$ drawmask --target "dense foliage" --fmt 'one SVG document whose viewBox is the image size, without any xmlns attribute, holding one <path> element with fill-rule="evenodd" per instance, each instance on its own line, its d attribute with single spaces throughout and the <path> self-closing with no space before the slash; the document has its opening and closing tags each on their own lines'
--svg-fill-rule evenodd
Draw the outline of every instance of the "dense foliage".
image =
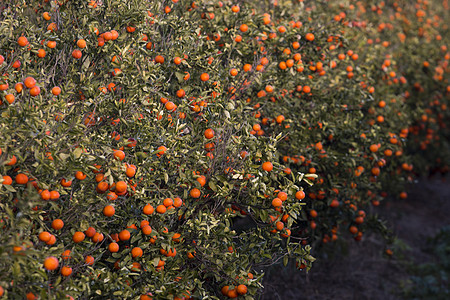
<svg viewBox="0 0 450 300">
<path fill-rule="evenodd" d="M 309 269 L 314 260 L 309 251 L 347 234 L 360 241 L 368 228 L 376 229 L 390 242 L 388 231 L 370 211 L 388 196 L 407 198 L 403 185 L 417 175 L 432 172 L 447 172 L 450 159 L 449 98 L 448 1 L 417 2 L 395 1 L 197 1 L 177 0 L 157 2 L 141 0 L 67 1 L 11 1 L 0 4 L 0 127 L 1 131 L 0 150 L 0 294 L 12 299 L 60 298 L 137 299 L 217 299 L 234 298 L 251 299 L 261 291 L 262 267 L 278 262 L 295 263 L 299 269 Z"/>
</svg>

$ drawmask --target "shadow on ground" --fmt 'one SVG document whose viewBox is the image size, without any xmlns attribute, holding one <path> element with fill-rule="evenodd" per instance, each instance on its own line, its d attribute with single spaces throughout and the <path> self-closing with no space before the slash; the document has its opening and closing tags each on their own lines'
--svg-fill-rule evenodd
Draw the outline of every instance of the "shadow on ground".
<svg viewBox="0 0 450 300">
<path fill-rule="evenodd" d="M 450 226 L 450 179 L 433 178 L 420 180 L 409 188 L 407 200 L 393 200 L 383 207 L 378 208 L 378 213 L 385 219 L 399 238 L 393 258 L 387 258 L 384 254 L 384 245 L 376 235 L 368 235 L 359 243 L 352 241 L 340 241 L 337 247 L 342 249 L 345 255 L 340 251 L 319 257 L 312 270 L 308 273 L 297 270 L 293 267 L 283 268 L 279 266 L 273 266 L 267 272 L 263 284 L 265 288 L 260 299 L 268 300 L 287 299 L 356 299 L 360 300 L 369 299 L 441 299 L 438 297 L 423 295 L 411 288 L 411 284 L 418 284 L 411 281 L 412 271 L 411 266 L 429 264 L 435 268 L 441 264 L 432 249 L 427 248 L 429 238 L 435 237 L 444 226 Z M 446 247 L 443 251 L 450 251 L 447 246 L 450 242 L 446 236 Z M 448 287 L 448 278 L 444 283 Z M 410 290 L 409 294 L 405 294 L 406 290 Z M 423 280 L 420 276 L 415 279 Z M 423 273 L 422 269 L 418 271 Z"/>
</svg>

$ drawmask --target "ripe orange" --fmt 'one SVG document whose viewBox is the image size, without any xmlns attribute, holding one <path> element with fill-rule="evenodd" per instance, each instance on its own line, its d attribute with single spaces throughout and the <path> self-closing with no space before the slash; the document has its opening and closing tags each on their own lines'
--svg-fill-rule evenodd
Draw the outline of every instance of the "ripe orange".
<svg viewBox="0 0 450 300">
<path fill-rule="evenodd" d="M 52 256 L 48 257 L 44 260 L 44 268 L 48 270 L 48 271 L 52 271 L 57 269 L 59 265 L 59 262 L 57 258 Z"/>
<path fill-rule="evenodd" d="M 17 175 L 16 176 L 15 180 L 17 184 L 23 184 L 21 185 L 27 184 L 29 180 L 27 175 L 26 175 L 22 173 L 21 173 Z"/>
<path fill-rule="evenodd" d="M 144 225 L 141 229 L 141 230 L 144 235 L 149 235 L 151 234 L 152 230 L 151 226 L 147 225 Z"/>
<path fill-rule="evenodd" d="M 112 217 L 115 213 L 115 208 L 113 206 L 109 205 L 105 206 L 103 210 L 103 214 L 108 217 Z"/>
<path fill-rule="evenodd" d="M 20 38 L 19 36 L 17 43 L 18 41 L 19 46 L 23 47 L 27 45 L 28 45 L 28 41 L 26 37 L 22 36 Z"/>
<path fill-rule="evenodd" d="M 85 48 L 86 46 L 86 41 L 83 39 L 81 39 L 77 41 L 77 46 L 80 48 Z"/>
<path fill-rule="evenodd" d="M 120 150 L 115 150 L 114 153 L 114 158 L 116 158 L 118 160 L 123 161 L 124 157 L 125 159 L 125 155 L 124 151 Z"/>
<path fill-rule="evenodd" d="M 52 49 L 56 47 L 56 41 L 48 41 L 47 43 L 47 47 L 51 48 Z"/>
<path fill-rule="evenodd" d="M 228 297 L 234 299 L 232 298 L 237 298 L 238 296 L 237 289 L 235 288 L 236 289 L 228 290 L 227 295 Z"/>
<path fill-rule="evenodd" d="M 43 191 L 39 194 L 41 195 L 41 199 L 47 201 L 45 200 L 50 200 L 50 195 L 51 197 L 50 191 L 46 190 Z"/>
<path fill-rule="evenodd" d="M 175 57 L 174 59 L 174 63 L 177 65 L 181 64 L 182 60 L 180 57 Z"/>
<path fill-rule="evenodd" d="M 156 209 L 157 213 L 162 214 L 164 214 L 167 210 L 167 208 L 163 205 L 158 205 Z"/>
<path fill-rule="evenodd" d="M 37 86 L 35 86 L 31 88 L 29 92 L 31 96 L 35 97 L 36 96 L 40 94 L 40 88 Z"/>
<path fill-rule="evenodd" d="M 67 266 L 63 266 L 61 269 L 61 275 L 65 276 L 66 277 L 71 275 L 72 273 L 72 268 Z"/>
<path fill-rule="evenodd" d="M 74 233 L 72 239 L 75 243 L 79 243 L 83 241 L 85 238 L 85 234 L 82 232 L 79 231 Z"/>
<path fill-rule="evenodd" d="M 93 256 L 88 255 L 88 256 L 85 257 L 85 263 L 88 265 L 93 265 L 95 260 Z"/>
<path fill-rule="evenodd" d="M 196 188 L 194 188 L 190 190 L 190 196 L 193 198 L 199 198 L 201 194 L 200 190 Z"/>
<path fill-rule="evenodd" d="M 214 137 L 214 130 L 209 128 L 210 129 L 206 129 L 204 133 L 205 138 L 210 139 Z"/>
<path fill-rule="evenodd" d="M 131 235 L 129 231 L 125 229 L 126 230 L 124 230 L 119 233 L 119 237 L 120 241 L 126 241 L 130 239 Z"/>
<path fill-rule="evenodd" d="M 51 16 L 48 12 L 44 12 L 43 14 L 43 18 L 47 21 L 49 21 L 51 18 Z"/>
<path fill-rule="evenodd" d="M 208 81 L 210 77 L 209 74 L 205 73 L 202 73 L 200 77 L 201 81 L 206 82 L 204 81 Z"/>
<path fill-rule="evenodd" d="M 55 230 L 61 230 L 63 228 L 64 224 L 64 222 L 60 219 L 56 219 L 52 221 L 52 228 Z"/>
<path fill-rule="evenodd" d="M 79 171 L 78 170 L 75 174 L 75 178 L 79 180 L 83 180 L 87 177 L 86 176 L 83 172 Z"/>
<path fill-rule="evenodd" d="M 32 77 L 28 77 L 24 79 L 24 85 L 28 88 L 30 89 L 36 85 L 36 80 Z"/>
<path fill-rule="evenodd" d="M 144 206 L 143 211 L 144 214 L 149 215 L 153 214 L 154 210 L 153 206 L 149 204 L 148 204 Z"/>
<path fill-rule="evenodd" d="M 295 195 L 296 199 L 301 200 L 305 198 L 305 194 L 304 191 L 300 190 L 301 191 L 297 191 Z"/>
<path fill-rule="evenodd" d="M 119 251 L 119 245 L 117 243 L 113 242 L 108 245 L 108 249 L 111 253 L 115 253 Z"/>
<path fill-rule="evenodd" d="M 165 107 L 168 111 L 172 111 L 176 109 L 177 106 L 171 101 L 169 101 L 165 103 Z"/>
<path fill-rule="evenodd" d="M 173 206 L 177 208 L 182 206 L 183 202 L 184 201 L 180 198 L 179 197 L 175 197 L 174 200 L 174 204 L 172 205 L 175 205 Z"/>
<path fill-rule="evenodd" d="M 281 207 L 282 205 L 282 200 L 278 198 L 274 198 L 272 201 L 272 206 L 275 207 Z"/>
<path fill-rule="evenodd" d="M 306 40 L 311 41 L 313 41 L 315 38 L 314 34 L 310 33 L 307 33 L 305 36 Z"/>
<path fill-rule="evenodd" d="M 50 240 L 51 236 L 52 235 L 48 232 L 44 232 L 46 231 L 42 232 L 38 235 L 39 240 L 43 242 L 48 242 Z"/>
<path fill-rule="evenodd" d="M 173 200 L 170 198 L 165 198 L 163 201 L 163 205 L 166 207 L 168 207 L 172 205 L 173 205 Z"/>
<path fill-rule="evenodd" d="M 116 187 L 116 192 L 121 193 L 125 192 L 127 189 L 127 183 L 123 181 L 118 181 L 116 184 L 115 189 Z"/>
<path fill-rule="evenodd" d="M 269 172 L 273 170 L 273 164 L 270 162 L 264 162 L 262 165 L 263 170 L 267 171 Z"/>
<path fill-rule="evenodd" d="M 3 176 L 3 180 L 2 184 L 5 185 L 11 185 L 13 181 L 11 177 L 9 176 L 5 175 Z"/>
<path fill-rule="evenodd" d="M 232 76 L 236 76 L 238 74 L 238 70 L 234 68 L 230 70 L 230 75 Z"/>
<path fill-rule="evenodd" d="M 247 293 L 247 287 L 245 285 L 241 284 L 240 285 L 239 284 L 237 288 L 237 292 L 239 295 L 243 295 Z"/>
<path fill-rule="evenodd" d="M 164 57 L 160 55 L 157 55 L 155 58 L 155 62 L 158 63 L 162 64 L 163 62 L 164 64 Z"/>
<path fill-rule="evenodd" d="M 82 56 L 82 52 L 80 50 L 76 49 L 74 51 L 73 49 L 72 56 L 72 57 L 76 59 L 80 59 Z"/>
<path fill-rule="evenodd" d="M 68 249 L 64 251 L 61 256 L 63 260 L 68 260 L 70 258 L 71 250 L 68 250 Z"/>
<path fill-rule="evenodd" d="M 92 238 L 91 239 L 92 242 L 94 243 L 98 243 L 102 242 L 105 237 L 103 234 L 103 233 L 96 232 Z"/>
<path fill-rule="evenodd" d="M 61 91 L 61 88 L 57 86 L 56 86 L 54 87 L 53 87 L 51 91 L 53 95 L 57 96 L 60 95 Z"/>
<path fill-rule="evenodd" d="M 143 250 L 142 249 L 138 247 L 134 247 L 131 252 L 133 258 L 140 257 L 142 257 L 143 253 Z"/>
<path fill-rule="evenodd" d="M 39 58 L 44 58 L 46 55 L 46 51 L 43 49 L 39 49 L 37 55 Z"/>
<path fill-rule="evenodd" d="M 21 93 L 23 89 L 23 84 L 20 82 L 15 84 L 15 89 L 17 93 Z"/>
</svg>

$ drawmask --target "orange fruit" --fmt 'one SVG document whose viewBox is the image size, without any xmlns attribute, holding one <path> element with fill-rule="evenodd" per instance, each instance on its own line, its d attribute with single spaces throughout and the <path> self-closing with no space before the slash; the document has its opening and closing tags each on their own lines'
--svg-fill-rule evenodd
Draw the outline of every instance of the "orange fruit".
<svg viewBox="0 0 450 300">
<path fill-rule="evenodd" d="M 301 191 L 297 191 L 295 195 L 296 199 L 301 200 L 305 198 L 305 194 L 304 191 L 300 190 Z"/>
<path fill-rule="evenodd" d="M 51 18 L 51 16 L 48 12 L 44 12 L 43 14 L 43 18 L 47 21 L 49 21 Z"/>
<path fill-rule="evenodd" d="M 116 188 L 116 192 L 121 193 L 125 192 L 127 189 L 127 183 L 123 181 L 119 181 L 118 183 L 117 181 L 115 188 Z"/>
<path fill-rule="evenodd" d="M 60 219 L 56 219 L 52 221 L 52 228 L 55 230 L 61 230 L 63 228 L 64 224 L 64 222 Z"/>
<path fill-rule="evenodd" d="M 17 175 L 16 176 L 15 180 L 17 184 L 23 184 L 21 185 L 27 184 L 29 180 L 27 175 L 26 175 L 22 173 L 21 173 Z"/>
<path fill-rule="evenodd" d="M 166 212 L 167 208 L 163 205 L 158 205 L 156 209 L 157 213 L 162 214 L 164 214 Z"/>
<path fill-rule="evenodd" d="M 314 34 L 310 33 L 307 33 L 305 36 L 306 40 L 311 41 L 313 41 L 315 38 Z"/>
<path fill-rule="evenodd" d="M 67 266 L 63 266 L 61 269 L 61 275 L 66 277 L 71 275 L 72 273 L 72 268 Z"/>
<path fill-rule="evenodd" d="M 190 196 L 193 198 L 199 198 L 201 193 L 199 189 L 195 188 L 194 188 L 190 190 Z"/>
<path fill-rule="evenodd" d="M 205 138 L 209 139 L 213 138 L 215 133 L 214 134 L 214 130 L 213 130 L 209 128 L 210 129 L 206 129 L 204 133 Z"/>
<path fill-rule="evenodd" d="M 240 285 L 239 284 L 237 288 L 237 292 L 239 295 L 243 295 L 247 293 L 247 287 L 245 285 L 241 284 Z"/>
<path fill-rule="evenodd" d="M 75 178 L 79 180 L 83 180 L 87 177 L 86 176 L 83 172 L 79 171 L 78 170 L 75 174 Z"/>
<path fill-rule="evenodd" d="M 77 41 L 77 46 L 80 48 L 85 48 L 86 46 L 86 41 L 83 39 L 81 39 Z"/>
<path fill-rule="evenodd" d="M 64 251 L 61 256 L 63 260 L 68 260 L 70 258 L 71 250 L 68 250 L 68 249 Z"/>
<path fill-rule="evenodd" d="M 370 151 L 373 152 L 377 152 L 378 150 L 378 146 L 374 144 L 372 144 L 369 148 Z"/>
<path fill-rule="evenodd" d="M 57 86 L 53 87 L 51 91 L 53 95 L 58 96 L 61 92 L 61 88 Z"/>
<path fill-rule="evenodd" d="M 28 77 L 24 79 L 24 85 L 28 88 L 30 89 L 36 85 L 36 80 L 32 77 Z"/>
<path fill-rule="evenodd" d="M 282 200 L 278 198 L 274 198 L 272 201 L 272 206 L 275 207 L 281 207 L 282 205 Z"/>
<path fill-rule="evenodd" d="M 28 45 L 28 41 L 26 37 L 22 36 L 20 38 L 19 36 L 17 43 L 18 41 L 19 46 L 23 47 L 27 45 Z"/>
<path fill-rule="evenodd" d="M 180 57 L 175 57 L 174 59 L 174 63 L 177 65 L 181 64 L 182 60 Z"/>
<path fill-rule="evenodd" d="M 115 150 L 114 153 L 114 158 L 119 159 L 117 160 L 123 161 L 124 157 L 125 159 L 125 155 L 124 151 L 120 150 Z"/>
<path fill-rule="evenodd" d="M 35 97 L 36 96 L 40 94 L 40 88 L 37 86 L 35 86 L 31 88 L 29 92 L 31 96 Z"/>
<path fill-rule="evenodd" d="M 264 162 L 262 165 L 263 170 L 267 171 L 269 172 L 273 170 L 273 164 L 270 162 Z"/>
<path fill-rule="evenodd" d="M 202 73 L 200 77 L 201 81 L 206 82 L 204 81 L 208 81 L 210 77 L 209 74 L 205 73 Z"/>
<path fill-rule="evenodd" d="M 103 210 L 103 214 L 108 217 L 112 217 L 115 213 L 115 208 L 113 206 L 109 205 L 105 206 Z"/>
<path fill-rule="evenodd" d="M 147 225 L 143 226 L 141 229 L 143 234 L 146 235 L 150 235 L 152 231 L 152 230 L 151 226 Z"/>
<path fill-rule="evenodd" d="M 134 247 L 131 252 L 133 258 L 140 257 L 142 257 L 143 253 L 143 250 L 142 249 L 138 247 Z"/>
<path fill-rule="evenodd" d="M 2 184 L 5 185 L 11 185 L 13 181 L 11 177 L 6 175 L 4 177 L 3 175 L 3 180 Z"/>
<path fill-rule="evenodd" d="M 76 59 L 80 59 L 82 56 L 82 52 L 80 50 L 76 49 L 74 51 L 73 49 L 72 56 L 72 57 Z"/>
<path fill-rule="evenodd" d="M 16 83 L 15 88 L 15 89 L 17 93 L 21 93 L 23 89 L 23 85 L 20 81 L 19 83 Z"/>
<path fill-rule="evenodd" d="M 59 265 L 59 262 L 57 258 L 52 256 L 48 257 L 44 260 L 44 268 L 48 270 L 48 271 L 52 271 L 57 269 Z"/>
<path fill-rule="evenodd" d="M 46 51 L 43 49 L 39 49 L 37 55 L 39 58 L 44 58 L 46 55 Z"/>
<path fill-rule="evenodd" d="M 119 233 L 119 237 L 120 241 L 126 241 L 130 239 L 131 235 L 129 231 L 125 229 L 126 230 L 124 230 Z"/>
<path fill-rule="evenodd" d="M 168 207 L 172 205 L 173 205 L 173 200 L 170 198 L 165 198 L 163 201 L 163 205 L 166 207 Z"/>
<path fill-rule="evenodd" d="M 177 197 L 174 198 L 174 202 L 173 206 L 177 208 L 182 206 L 183 202 L 181 198 Z"/>
<path fill-rule="evenodd" d="M 93 256 L 88 255 L 88 256 L 85 257 L 85 263 L 88 265 L 93 265 L 95 260 Z"/>
<path fill-rule="evenodd" d="M 85 238 L 85 234 L 82 232 L 79 231 L 74 233 L 72 239 L 75 243 L 79 243 L 83 241 Z"/>
<path fill-rule="evenodd" d="M 144 206 L 143 211 L 144 214 L 149 215 L 153 214 L 154 210 L 153 206 L 149 204 L 148 204 Z"/>
<path fill-rule="evenodd" d="M 46 231 L 42 232 L 38 235 L 39 240 L 43 242 L 48 242 L 50 240 L 51 236 L 52 235 L 48 232 L 44 232 Z"/>
<path fill-rule="evenodd" d="M 117 243 L 113 242 L 108 245 L 108 249 L 111 253 L 115 253 L 119 251 L 119 245 Z"/>
</svg>

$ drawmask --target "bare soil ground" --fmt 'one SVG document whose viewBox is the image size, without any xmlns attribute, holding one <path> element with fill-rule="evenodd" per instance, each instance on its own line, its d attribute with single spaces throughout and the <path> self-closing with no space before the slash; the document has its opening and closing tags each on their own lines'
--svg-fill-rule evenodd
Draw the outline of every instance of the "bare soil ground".
<svg viewBox="0 0 450 300">
<path fill-rule="evenodd" d="M 410 276 L 408 265 L 431 262 L 435 259 L 426 248 L 427 238 L 434 237 L 442 227 L 450 225 L 450 178 L 435 178 L 427 179 L 423 178 L 409 187 L 407 200 L 393 200 L 377 209 L 380 216 L 387 220 L 387 224 L 393 229 L 399 239 L 397 245 L 399 249 L 391 259 L 383 255 L 384 246 L 379 237 L 369 234 L 360 242 L 348 241 L 341 241 L 338 245 L 341 250 L 326 254 L 320 257 L 316 255 L 318 259 L 309 273 L 296 270 L 293 266 L 289 268 L 274 266 L 269 269 L 263 283 L 265 288 L 261 300 L 293 299 L 322 300 L 329 299 L 381 299 L 385 300 L 396 299 L 402 299 L 401 286 L 405 284 Z"/>
</svg>

